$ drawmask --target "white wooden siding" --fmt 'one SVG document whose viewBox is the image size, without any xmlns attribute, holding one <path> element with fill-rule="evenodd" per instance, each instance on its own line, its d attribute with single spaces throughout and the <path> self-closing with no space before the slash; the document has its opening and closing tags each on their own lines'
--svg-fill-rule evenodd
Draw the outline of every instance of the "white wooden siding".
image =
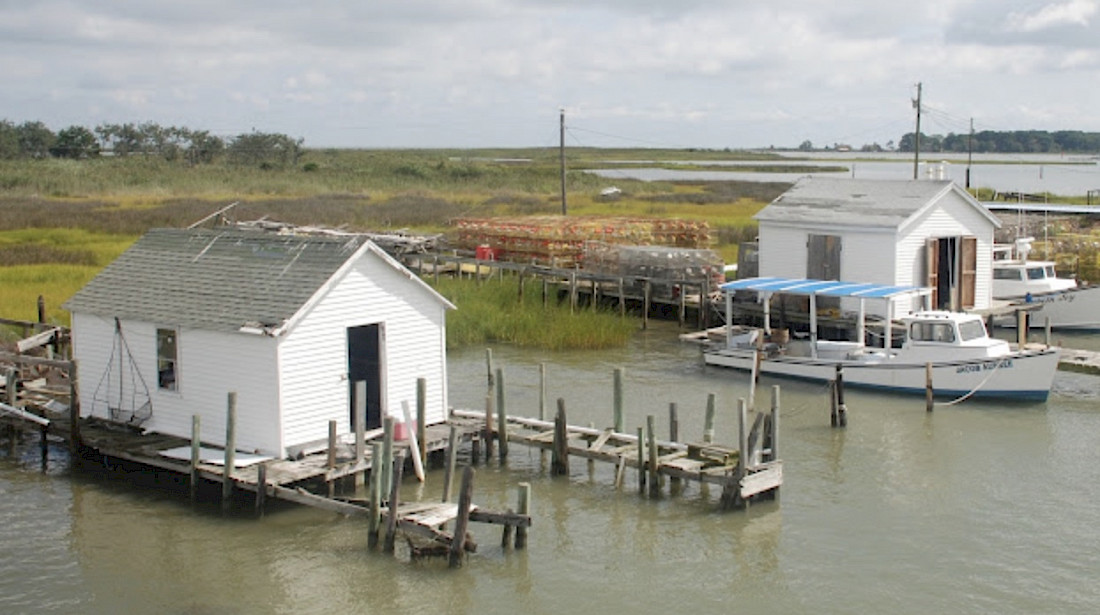
<svg viewBox="0 0 1100 615">
<path fill-rule="evenodd" d="M 347 373 L 347 328 L 380 323 L 384 332 L 384 387 L 382 404 L 387 415 L 403 421 L 401 401 L 407 401 L 415 412 L 417 378 L 426 379 L 426 423 L 431 424 L 446 420 L 446 371 L 443 341 L 444 308 L 437 298 L 372 253 L 366 251 L 362 257 L 329 285 L 322 297 L 311 306 L 279 345 L 280 393 L 283 421 L 284 447 L 325 438 L 329 420 L 336 420 L 340 432 L 350 431 Z"/>
<path fill-rule="evenodd" d="M 135 367 L 141 375 L 152 402 L 152 416 L 140 426 L 155 432 L 187 438 L 191 436 L 192 415 L 199 414 L 202 442 L 220 446 L 225 444 L 228 392 L 237 392 L 237 449 L 256 450 L 269 454 L 280 453 L 275 388 L 274 340 L 253 335 L 217 333 L 184 329 L 178 330 L 178 391 L 159 390 L 157 380 L 156 328 L 174 328 L 174 323 L 153 323 L 126 321 L 121 327 Z M 114 338 L 114 321 L 74 312 L 72 319 L 74 354 L 79 366 L 79 390 L 82 414 L 109 418 L 105 408 L 98 408 L 92 401 L 108 369 Z M 126 394 L 132 393 L 132 385 L 128 384 Z M 117 349 L 114 368 L 117 375 Z M 133 383 L 127 372 L 126 383 Z"/>
<path fill-rule="evenodd" d="M 901 230 L 901 235 L 896 247 L 898 267 L 898 284 L 925 285 L 927 280 L 925 246 L 927 238 L 973 236 L 977 238 L 977 254 L 975 288 L 975 309 L 985 309 L 991 306 L 993 224 L 960 196 L 952 192 L 947 194 L 938 204 L 910 220 Z"/>
</svg>

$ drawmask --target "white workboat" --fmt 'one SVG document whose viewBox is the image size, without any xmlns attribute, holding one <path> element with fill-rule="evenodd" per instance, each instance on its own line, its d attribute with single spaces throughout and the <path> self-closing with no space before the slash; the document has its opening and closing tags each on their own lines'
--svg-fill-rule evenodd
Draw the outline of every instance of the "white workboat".
<svg viewBox="0 0 1100 615">
<path fill-rule="evenodd" d="M 1029 260 L 1031 238 L 1017 239 L 1014 246 L 996 246 L 994 250 L 992 293 L 993 298 L 1028 307 L 1028 320 L 1031 327 L 1045 327 L 1048 321 L 1052 328 L 1071 329 L 1100 329 L 1100 286 L 1079 286 L 1076 280 L 1057 276 L 1055 261 Z M 1016 327 L 1016 318 L 995 319 L 995 325 Z"/>
<path fill-rule="evenodd" d="M 757 292 L 764 306 L 765 328 L 745 328 L 729 323 L 725 340 L 708 344 L 703 351 L 705 363 L 748 371 L 758 369 L 760 373 L 822 381 L 834 379 L 840 367 L 845 384 L 908 393 L 926 393 L 929 366 L 932 388 L 937 396 L 999 398 L 1042 401 L 1048 398 L 1059 358 L 1058 349 L 1038 346 L 1014 350 L 1007 342 L 989 337 L 982 319 L 978 315 L 941 311 L 917 311 L 897 319 L 905 333 L 899 347 L 885 342 L 881 348 L 864 344 L 864 300 L 870 297 L 889 301 L 907 295 L 927 297 L 931 289 L 813 280 L 791 280 L 776 278 L 755 278 L 727 283 L 722 287 L 727 297 L 727 314 L 732 314 L 731 295 L 738 290 Z M 818 340 L 816 334 L 816 300 L 819 296 L 858 298 L 857 341 Z M 810 334 L 804 339 L 791 340 L 787 332 L 771 332 L 768 305 L 772 293 L 798 294 L 810 297 Z"/>
</svg>

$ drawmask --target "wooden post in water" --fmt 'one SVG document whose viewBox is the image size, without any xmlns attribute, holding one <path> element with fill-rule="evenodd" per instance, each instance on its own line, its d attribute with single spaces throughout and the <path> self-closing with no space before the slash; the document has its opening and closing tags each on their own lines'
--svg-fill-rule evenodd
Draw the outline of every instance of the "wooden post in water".
<svg viewBox="0 0 1100 615">
<path fill-rule="evenodd" d="M 356 464 L 361 464 L 365 458 L 366 388 L 366 380 L 355 381 L 354 389 L 355 397 L 354 403 L 355 413 L 354 427 L 355 431 L 355 443 L 354 447 Z M 354 485 L 356 489 L 364 485 L 364 470 L 354 472 Z"/>
<path fill-rule="evenodd" d="M 836 397 L 837 405 L 838 427 L 846 427 L 846 407 L 844 395 L 843 370 L 841 364 L 836 364 Z"/>
<path fill-rule="evenodd" d="M 451 492 L 457 456 L 457 445 L 458 443 L 456 426 L 452 424 L 449 428 L 448 443 L 446 454 L 446 461 L 444 477 L 443 491 L 441 501 L 446 502 L 449 500 Z"/>
<path fill-rule="evenodd" d="M 337 436 L 337 422 L 331 419 L 328 424 L 328 438 L 327 461 L 326 467 L 330 471 L 335 469 L 336 461 L 336 448 L 338 443 Z M 335 482 L 330 478 L 326 480 L 328 496 L 330 498 L 334 497 L 335 487 Z"/>
<path fill-rule="evenodd" d="M 624 428 L 623 405 L 623 368 L 619 367 L 614 369 L 613 386 L 613 428 L 616 433 L 622 433 Z"/>
<path fill-rule="evenodd" d="M 192 418 L 191 443 L 190 470 L 189 486 L 190 490 L 190 498 L 192 505 L 196 502 L 198 482 L 199 477 L 198 468 L 200 460 L 200 437 L 201 432 L 200 428 L 201 422 L 200 415 L 194 414 Z"/>
<path fill-rule="evenodd" d="M 47 423 L 40 426 L 40 444 L 41 466 L 41 470 L 43 473 L 47 472 L 48 458 L 48 432 L 49 424 Z"/>
<path fill-rule="evenodd" d="M 778 441 L 780 414 L 780 385 L 773 385 L 771 411 L 771 460 L 779 460 L 779 453 Z"/>
<path fill-rule="evenodd" d="M 267 462 L 261 462 L 257 468 L 257 487 L 255 505 L 255 511 L 258 516 L 262 517 L 264 514 L 266 494 L 266 484 Z"/>
<path fill-rule="evenodd" d="M 713 442 L 714 432 L 714 425 L 716 406 L 716 395 L 710 392 L 708 395 L 705 414 L 703 438 L 703 443 L 709 443 Z"/>
<path fill-rule="evenodd" d="M 934 407 L 933 367 L 931 362 L 925 363 L 926 387 L 926 412 L 932 412 Z"/>
<path fill-rule="evenodd" d="M 1027 335 L 1029 324 L 1029 316 L 1026 310 L 1017 310 L 1017 343 L 1021 351 L 1027 342 Z"/>
<path fill-rule="evenodd" d="M 639 493 L 644 495 L 646 482 L 646 474 L 644 436 L 644 429 L 638 426 L 637 432 L 638 474 Z"/>
<path fill-rule="evenodd" d="M 426 389 L 427 383 L 425 378 L 419 377 L 417 381 L 416 414 L 416 427 L 417 441 L 419 448 L 420 458 L 426 462 L 428 453 L 427 448 L 426 417 Z"/>
<path fill-rule="evenodd" d="M 497 368 L 496 373 L 496 401 L 498 420 L 499 460 L 504 462 L 508 454 L 507 421 L 503 372 L 501 368 Z"/>
<path fill-rule="evenodd" d="M 380 522 L 382 487 L 382 442 L 374 441 L 371 446 L 371 460 L 372 464 L 370 473 L 369 486 L 368 540 L 368 548 L 372 550 L 376 548 L 378 543 L 378 531 Z"/>
<path fill-rule="evenodd" d="M 382 471 L 380 478 L 381 482 L 381 489 L 383 494 L 388 494 L 392 484 L 392 462 L 394 454 L 394 428 L 395 420 L 390 415 L 383 418 L 383 432 L 382 455 L 381 459 L 377 460 L 372 460 L 372 466 L 380 463 Z"/>
<path fill-rule="evenodd" d="M 80 405 L 78 391 L 78 370 L 76 361 L 69 361 L 68 366 L 69 380 L 70 420 L 71 428 L 69 445 L 70 451 L 70 459 L 77 459 L 79 448 L 81 443 L 80 430 Z"/>
<path fill-rule="evenodd" d="M 678 417 L 678 406 L 676 402 L 670 402 L 669 407 L 669 440 L 672 442 L 679 442 L 678 433 L 679 424 Z"/>
<path fill-rule="evenodd" d="M 1049 316 L 1046 316 L 1044 323 L 1044 343 L 1046 347 L 1050 347 L 1052 342 L 1052 326 L 1051 321 Z"/>
<path fill-rule="evenodd" d="M 660 495 L 660 480 L 658 464 L 659 462 L 658 450 L 655 431 L 655 419 L 654 415 L 647 415 L 647 441 L 649 453 L 648 456 L 649 490 L 651 497 L 656 497 Z"/>
<path fill-rule="evenodd" d="M 494 380 L 492 354 L 491 348 L 486 348 L 486 364 L 487 384 L 487 388 L 491 391 L 494 385 Z"/>
<path fill-rule="evenodd" d="M 683 329 L 686 319 L 686 289 L 685 284 L 681 282 L 678 295 L 678 320 L 679 328 Z"/>
<path fill-rule="evenodd" d="M 643 291 L 643 329 L 648 329 L 648 316 L 650 308 L 651 294 L 651 282 L 648 278 L 644 280 Z"/>
<path fill-rule="evenodd" d="M 222 497 L 222 510 L 227 511 L 230 505 L 233 487 L 232 476 L 235 464 L 235 441 L 237 392 L 229 392 L 227 400 L 226 431 L 224 458 L 224 467 Z"/>
<path fill-rule="evenodd" d="M 539 364 L 539 412 L 538 416 L 539 420 L 545 420 L 546 406 L 546 365 L 544 362 Z"/>
<path fill-rule="evenodd" d="M 465 547 L 466 541 L 465 539 L 469 522 L 469 511 L 472 498 L 474 471 L 471 466 L 465 466 L 459 494 L 455 526 L 449 556 L 449 566 L 453 568 L 461 566 L 465 560 L 466 552 Z"/>
<path fill-rule="evenodd" d="M 486 461 L 491 460 L 493 449 L 493 398 L 492 394 L 487 394 L 485 398 L 485 421 L 483 431 L 485 446 L 485 457 Z"/>
<path fill-rule="evenodd" d="M 527 482 L 521 482 L 518 487 L 518 493 L 517 512 L 521 515 L 530 515 L 531 499 L 531 485 Z M 514 545 L 515 549 L 524 549 L 527 541 L 528 527 L 521 525 L 516 528 Z"/>
<path fill-rule="evenodd" d="M 398 509 L 399 505 L 399 493 L 403 470 L 404 462 L 404 455 L 403 453 L 396 456 L 392 462 L 392 474 L 393 478 L 389 498 L 387 505 L 388 511 L 386 533 L 383 548 L 386 553 L 394 553 Z"/>
<path fill-rule="evenodd" d="M 739 435 L 738 454 L 738 462 L 734 472 L 730 476 L 725 485 L 721 496 L 722 508 L 727 510 L 744 504 L 740 494 L 742 480 L 746 473 L 748 449 L 747 440 L 748 436 L 746 428 L 747 418 L 747 405 L 745 399 L 741 398 L 738 402 L 738 431 Z"/>
<path fill-rule="evenodd" d="M 569 459 L 566 415 L 565 402 L 563 398 L 558 398 L 557 403 L 557 413 L 555 418 L 553 443 L 551 465 L 551 475 L 568 475 L 569 471 Z"/>
</svg>

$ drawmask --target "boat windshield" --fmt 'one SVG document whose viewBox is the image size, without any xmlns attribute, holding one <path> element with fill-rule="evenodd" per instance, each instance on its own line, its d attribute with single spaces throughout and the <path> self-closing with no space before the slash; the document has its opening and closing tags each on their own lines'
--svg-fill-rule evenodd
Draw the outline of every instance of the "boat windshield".
<svg viewBox="0 0 1100 615">
<path fill-rule="evenodd" d="M 910 328 L 910 339 L 914 341 L 947 342 L 955 342 L 954 325 L 949 322 L 913 322 Z"/>
<path fill-rule="evenodd" d="M 962 341 L 968 341 L 983 338 L 987 336 L 984 326 L 980 320 L 964 321 L 959 323 L 959 331 Z"/>
<path fill-rule="evenodd" d="M 1046 277 L 1051 278 L 1056 278 L 1056 273 L 1054 265 L 1047 265 L 1045 269 L 1046 269 Z"/>
<path fill-rule="evenodd" d="M 1027 270 L 1027 278 L 1030 280 L 1040 280 L 1046 277 L 1046 267 L 1029 267 Z"/>
</svg>

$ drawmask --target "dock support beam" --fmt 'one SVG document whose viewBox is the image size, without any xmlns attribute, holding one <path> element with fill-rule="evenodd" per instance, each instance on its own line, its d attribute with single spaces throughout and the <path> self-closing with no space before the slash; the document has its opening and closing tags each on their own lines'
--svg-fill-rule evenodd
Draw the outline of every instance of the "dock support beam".
<svg viewBox="0 0 1100 615">
<path fill-rule="evenodd" d="M 235 445 L 237 392 L 229 392 L 227 399 L 226 433 L 224 457 L 222 500 L 222 508 L 223 512 L 228 510 L 231 502 L 233 487 L 233 481 L 232 476 L 235 464 Z"/>
</svg>

